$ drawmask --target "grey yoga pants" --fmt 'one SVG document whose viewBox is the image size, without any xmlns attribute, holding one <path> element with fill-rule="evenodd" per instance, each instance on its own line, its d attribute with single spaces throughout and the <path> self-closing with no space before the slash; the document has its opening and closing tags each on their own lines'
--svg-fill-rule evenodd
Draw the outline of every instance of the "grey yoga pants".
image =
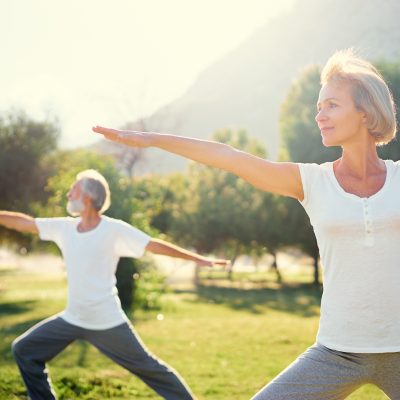
<svg viewBox="0 0 400 400">
<path fill-rule="evenodd" d="M 51 386 L 45 363 L 54 357 L 76 339 L 86 340 L 111 359 L 140 378 L 163 398 L 177 400 L 188 400 L 194 398 L 189 389 L 175 371 L 148 352 L 131 325 L 126 322 L 113 328 L 104 330 L 89 330 L 70 324 L 57 315 L 41 322 L 33 327 L 14 341 L 12 347 L 13 353 L 28 391 L 31 400 L 53 400 L 57 398 Z"/>
<path fill-rule="evenodd" d="M 376 385 L 392 400 L 400 400 L 400 353 L 350 353 L 331 350 L 319 344 L 315 344 L 299 357 L 287 368 L 254 396 L 252 400 L 335 400 L 344 399 L 361 386 L 368 383 Z"/>
</svg>

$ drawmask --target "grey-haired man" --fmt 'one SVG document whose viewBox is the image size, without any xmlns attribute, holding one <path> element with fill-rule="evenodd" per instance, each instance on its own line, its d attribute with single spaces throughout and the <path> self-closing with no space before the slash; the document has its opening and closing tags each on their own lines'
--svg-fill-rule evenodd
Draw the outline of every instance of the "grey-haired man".
<svg viewBox="0 0 400 400">
<path fill-rule="evenodd" d="M 69 191 L 67 209 L 70 214 L 79 218 L 34 218 L 25 214 L 5 211 L 0 211 L 0 225 L 22 232 L 38 233 L 41 239 L 54 241 L 62 251 L 68 276 L 68 303 L 64 311 L 37 324 L 14 341 L 12 347 L 14 356 L 31 399 L 36 400 L 57 399 L 45 366 L 46 362 L 52 359 L 76 339 L 86 340 L 111 359 L 136 375 L 161 396 L 166 399 L 194 399 L 193 394 L 177 372 L 148 352 L 123 311 L 117 294 L 115 272 L 119 257 L 141 257 L 146 250 L 154 253 L 191 260 L 202 265 L 227 264 L 227 260 L 214 260 L 188 251 L 164 241 L 153 238 L 125 222 L 107 217 L 101 214 L 110 206 L 110 194 L 107 182 L 101 174 L 93 170 L 87 170 L 80 173 Z"/>
</svg>

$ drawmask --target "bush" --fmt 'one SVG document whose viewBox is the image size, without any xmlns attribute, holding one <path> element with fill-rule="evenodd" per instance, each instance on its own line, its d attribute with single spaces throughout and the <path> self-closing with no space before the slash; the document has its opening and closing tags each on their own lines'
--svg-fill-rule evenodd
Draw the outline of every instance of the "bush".
<svg viewBox="0 0 400 400">
<path fill-rule="evenodd" d="M 167 292 L 166 280 L 164 275 L 158 270 L 153 261 L 147 260 L 141 260 L 138 271 L 134 276 L 135 286 L 133 304 L 134 309 L 153 310 L 159 310 L 162 306 L 161 300 L 163 295 Z"/>
<path fill-rule="evenodd" d="M 158 271 L 155 265 L 151 260 L 147 259 L 134 260 L 130 258 L 121 258 L 118 264 L 116 275 L 117 279 L 117 287 L 122 306 L 125 311 L 132 312 L 136 309 L 151 310 L 157 310 L 161 309 L 161 297 L 166 291 L 165 277 Z"/>
</svg>

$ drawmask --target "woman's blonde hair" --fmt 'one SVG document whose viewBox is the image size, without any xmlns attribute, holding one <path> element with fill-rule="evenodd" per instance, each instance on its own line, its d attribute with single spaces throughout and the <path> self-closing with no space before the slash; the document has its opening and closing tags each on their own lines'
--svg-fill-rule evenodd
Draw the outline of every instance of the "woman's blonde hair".
<svg viewBox="0 0 400 400">
<path fill-rule="evenodd" d="M 389 143 L 395 136 L 396 132 L 396 115 L 395 106 L 392 95 L 385 81 L 375 67 L 367 61 L 355 55 L 352 49 L 346 49 L 334 53 L 327 62 L 321 73 L 321 84 L 338 81 L 350 83 L 354 102 L 357 109 L 366 113 L 366 124 L 370 134 L 373 136 L 377 145 L 381 145 Z"/>
</svg>

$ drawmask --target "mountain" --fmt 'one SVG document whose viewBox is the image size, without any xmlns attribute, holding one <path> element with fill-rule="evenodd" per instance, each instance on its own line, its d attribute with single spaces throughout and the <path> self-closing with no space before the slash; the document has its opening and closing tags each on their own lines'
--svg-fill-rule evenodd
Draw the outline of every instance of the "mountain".
<svg viewBox="0 0 400 400">
<path fill-rule="evenodd" d="M 247 41 L 201 73 L 197 80 L 182 97 L 162 108 L 145 120 L 131 122 L 127 125 L 133 129 L 141 128 L 202 138 L 209 138 L 215 130 L 226 128 L 243 128 L 266 144 L 270 158 L 275 158 L 278 150 L 278 123 L 279 107 L 286 94 L 291 83 L 306 66 L 317 63 L 323 65 L 332 53 L 338 49 L 353 47 L 363 56 L 373 61 L 381 59 L 400 60 L 400 0 L 298 0 L 290 12 L 280 15 L 253 34 Z M 151 149 L 145 151 L 145 161 L 149 171 L 166 172 L 183 168 L 185 164 L 184 159 Z"/>
</svg>

